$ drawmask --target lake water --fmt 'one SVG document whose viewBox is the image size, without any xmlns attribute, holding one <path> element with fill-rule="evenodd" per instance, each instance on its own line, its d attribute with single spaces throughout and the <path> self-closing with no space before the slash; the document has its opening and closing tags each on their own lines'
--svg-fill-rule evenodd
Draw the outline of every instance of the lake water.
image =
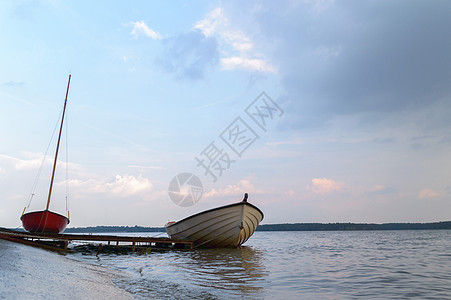
<svg viewBox="0 0 451 300">
<path fill-rule="evenodd" d="M 100 254 L 99 257 L 76 254 L 71 256 L 92 264 L 105 267 L 121 274 L 112 280 L 115 284 L 139 299 L 227 299 L 235 298 L 254 299 L 351 299 L 356 298 L 379 299 L 451 299 L 451 230 L 435 231 L 388 231 L 302 232 L 256 232 L 241 249 L 203 249 L 187 251 L 154 252 L 142 255 L 135 254 L 123 255 Z M 146 236 L 143 232 L 137 236 Z"/>
</svg>

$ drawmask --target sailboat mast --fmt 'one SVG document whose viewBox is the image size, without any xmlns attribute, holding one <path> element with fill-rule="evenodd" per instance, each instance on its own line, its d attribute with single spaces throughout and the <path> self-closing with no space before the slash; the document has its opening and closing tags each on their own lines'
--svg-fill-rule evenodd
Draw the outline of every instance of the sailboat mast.
<svg viewBox="0 0 451 300">
<path fill-rule="evenodd" d="M 70 74 L 69 76 L 67 88 L 63 111 L 59 133 L 57 144 L 56 151 L 54 159 L 52 174 L 50 185 L 47 202 L 46 209 L 47 211 L 49 208 L 52 191 L 54 178 L 56 168 L 57 160 L 59 149 L 60 142 L 63 126 L 64 119 L 67 101 L 71 76 Z"/>
</svg>

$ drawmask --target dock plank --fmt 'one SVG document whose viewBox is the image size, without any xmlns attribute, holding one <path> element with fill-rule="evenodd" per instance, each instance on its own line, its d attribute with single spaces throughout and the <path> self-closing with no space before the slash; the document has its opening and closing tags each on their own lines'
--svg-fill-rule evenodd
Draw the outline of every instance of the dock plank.
<svg viewBox="0 0 451 300">
<path fill-rule="evenodd" d="M 69 242 L 98 242 L 96 243 L 106 242 L 110 245 L 116 244 L 116 246 L 131 246 L 134 252 L 140 245 L 144 244 L 146 247 L 170 250 L 172 249 L 177 250 L 183 249 L 188 250 L 193 250 L 193 241 L 183 240 L 175 240 L 164 237 L 147 237 L 125 236 L 108 235 L 86 234 L 56 234 L 34 233 L 30 233 L 22 231 L 18 231 L 0 227 L 0 239 L 3 239 L 15 242 L 59 252 L 70 252 L 71 250 L 67 248 Z M 63 247 L 52 246 L 48 242 L 53 243 L 62 242 Z"/>
</svg>

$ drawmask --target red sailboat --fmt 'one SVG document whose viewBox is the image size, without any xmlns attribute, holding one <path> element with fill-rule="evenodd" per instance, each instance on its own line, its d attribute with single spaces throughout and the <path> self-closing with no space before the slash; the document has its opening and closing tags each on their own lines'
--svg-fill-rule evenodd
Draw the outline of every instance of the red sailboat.
<svg viewBox="0 0 451 300">
<path fill-rule="evenodd" d="M 55 156 L 54 159 L 53 167 L 50 185 L 47 202 L 46 209 L 42 211 L 36 211 L 22 214 L 21 219 L 24 229 L 29 232 L 38 233 L 62 233 L 70 222 L 68 217 L 62 215 L 51 211 L 49 209 L 56 167 L 63 125 L 68 95 L 71 76 L 70 74 L 69 77 L 63 111 L 61 121 Z M 26 209 L 25 207 L 24 213 Z"/>
</svg>

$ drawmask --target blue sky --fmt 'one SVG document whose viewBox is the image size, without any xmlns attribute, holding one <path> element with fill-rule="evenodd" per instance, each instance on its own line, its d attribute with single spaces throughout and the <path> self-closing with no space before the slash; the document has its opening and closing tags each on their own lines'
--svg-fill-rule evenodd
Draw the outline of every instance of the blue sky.
<svg viewBox="0 0 451 300">
<path fill-rule="evenodd" d="M 448 116 L 451 111 L 451 3 L 447 1 L 310 1 L 182 1 L 178 2 L 158 1 L 1 1 L 0 9 L 0 226 L 16 227 L 20 225 L 19 217 L 30 196 L 32 187 L 63 104 L 68 75 L 72 74 L 67 117 L 67 134 L 60 154 L 51 209 L 64 214 L 67 180 L 71 226 L 116 225 L 160 226 L 201 210 L 241 200 L 244 193 L 265 213 L 264 223 L 309 222 L 421 222 L 449 220 L 451 209 L 451 123 Z M 171 180 L 180 173 L 192 173 L 202 181 L 203 195 L 198 203 L 184 208 L 173 203 L 167 190 Z M 53 140 L 29 210 L 44 208 L 54 144 Z M 214 180 L 196 161 L 213 149 L 221 150 L 222 164 L 230 163 Z M 259 104 L 261 92 L 275 109 L 262 128 L 245 112 Z M 238 156 L 225 141 L 228 132 L 237 122 L 248 127 L 249 145 L 244 138 Z"/>
</svg>

